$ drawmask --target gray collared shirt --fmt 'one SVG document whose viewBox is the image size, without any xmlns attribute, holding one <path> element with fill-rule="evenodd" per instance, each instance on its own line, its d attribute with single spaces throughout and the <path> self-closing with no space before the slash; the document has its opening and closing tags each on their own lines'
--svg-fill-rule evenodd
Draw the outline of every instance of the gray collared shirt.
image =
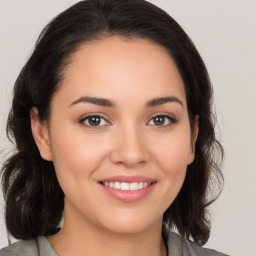
<svg viewBox="0 0 256 256">
<path fill-rule="evenodd" d="M 46 238 L 44 236 L 40 236 L 35 239 L 27 240 L 22 240 L 14 243 L 0 250 L 0 256 L 57 256 L 57 255 Z M 175 233 L 170 232 L 168 238 L 168 256 L 227 256 L 227 255 L 208 249 L 200 247 L 189 241 L 183 239 Z"/>
</svg>

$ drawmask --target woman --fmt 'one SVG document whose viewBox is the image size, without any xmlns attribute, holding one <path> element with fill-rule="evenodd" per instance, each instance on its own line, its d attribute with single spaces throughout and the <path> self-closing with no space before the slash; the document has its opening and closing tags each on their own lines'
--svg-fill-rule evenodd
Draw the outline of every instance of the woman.
<svg viewBox="0 0 256 256">
<path fill-rule="evenodd" d="M 6 224 L 9 233 L 20 241 L 1 250 L 0 255 L 157 255 L 223 255 L 212 250 L 201 248 L 209 238 L 210 224 L 207 208 L 215 199 L 210 183 L 215 177 L 216 185 L 221 186 L 222 182 L 217 156 L 222 157 L 222 147 L 216 139 L 214 131 L 214 118 L 211 107 L 212 99 L 212 90 L 205 66 L 195 47 L 181 27 L 166 13 L 152 4 L 142 0 L 121 1 L 115 0 L 90 0 L 79 2 L 56 17 L 41 33 L 34 51 L 18 77 L 14 89 L 13 105 L 8 118 L 7 130 L 16 143 L 16 151 L 3 165 L 3 189 L 6 202 Z M 63 227 L 57 228 L 63 213 L 64 217 Z M 179 235 L 174 234 L 171 230 L 176 229 Z"/>
</svg>

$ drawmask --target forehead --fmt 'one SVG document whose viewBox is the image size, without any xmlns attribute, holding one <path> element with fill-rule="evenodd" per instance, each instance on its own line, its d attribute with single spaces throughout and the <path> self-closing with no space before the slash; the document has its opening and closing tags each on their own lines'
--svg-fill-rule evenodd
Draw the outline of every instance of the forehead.
<svg viewBox="0 0 256 256">
<path fill-rule="evenodd" d="M 185 101 L 185 94 L 183 81 L 175 64 L 165 48 L 149 41 L 142 39 L 127 39 L 116 36 L 84 43 L 70 56 L 69 63 L 64 72 L 64 79 L 61 85 L 61 89 L 67 92 L 69 97 L 73 95 L 74 98 L 80 96 L 74 94 L 82 94 L 91 96 L 95 96 L 107 98 L 118 98 L 126 96 L 126 98 L 138 96 L 138 100 L 141 96 L 147 98 L 163 97 L 166 94 L 177 94 L 171 96 L 177 96 Z"/>
</svg>

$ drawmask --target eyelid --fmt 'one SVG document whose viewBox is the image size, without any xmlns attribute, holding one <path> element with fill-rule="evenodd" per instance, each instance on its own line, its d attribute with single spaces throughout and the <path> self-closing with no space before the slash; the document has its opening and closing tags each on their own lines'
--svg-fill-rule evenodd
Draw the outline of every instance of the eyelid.
<svg viewBox="0 0 256 256">
<path fill-rule="evenodd" d="M 112 123 L 108 120 L 111 118 L 105 117 L 106 115 L 102 113 L 96 113 L 92 112 L 94 113 L 89 113 L 85 115 L 80 118 L 79 118 L 78 122 L 84 126 L 88 128 L 96 129 L 100 129 L 106 126 L 112 125 L 110 124 Z M 99 117 L 103 119 L 108 123 L 107 125 L 93 126 L 88 125 L 83 122 L 88 118 L 92 117 L 96 117 L 95 116 Z"/>
<path fill-rule="evenodd" d="M 157 113 L 153 115 L 147 123 L 148 123 L 154 118 L 158 116 L 162 116 L 167 117 L 170 119 L 170 123 L 166 125 L 156 126 L 158 125 L 152 125 L 155 126 L 158 128 L 164 128 L 174 124 L 177 123 L 177 119 L 172 115 L 168 113 Z"/>
<path fill-rule="evenodd" d="M 89 113 L 80 118 L 79 118 L 78 122 L 89 128 L 96 129 L 100 129 L 104 127 L 104 126 L 108 126 L 112 124 L 109 120 L 110 119 L 112 119 L 105 114 L 97 112 L 92 112 L 94 113 Z M 83 124 L 85 119 L 89 118 L 90 117 L 94 117 L 92 116 L 97 116 L 105 120 L 108 124 L 106 125 L 96 126 L 92 126 L 84 124 Z M 162 116 L 167 117 L 170 119 L 170 123 L 169 124 L 160 126 L 154 125 L 155 126 L 158 128 L 164 128 L 174 124 L 177 123 L 177 119 L 171 114 L 163 112 L 164 113 L 160 112 L 161 113 L 156 113 L 151 117 L 147 123 L 147 124 L 154 118 L 158 116 Z"/>
</svg>

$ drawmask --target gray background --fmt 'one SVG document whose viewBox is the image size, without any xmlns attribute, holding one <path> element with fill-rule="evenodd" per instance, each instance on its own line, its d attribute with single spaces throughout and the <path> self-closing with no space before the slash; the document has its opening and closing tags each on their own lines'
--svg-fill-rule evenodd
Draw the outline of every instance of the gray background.
<svg viewBox="0 0 256 256">
<path fill-rule="evenodd" d="M 213 1 L 197 0 L 151 0 L 157 5 L 165 10 L 179 22 L 192 39 L 200 52 L 208 68 L 215 91 L 215 102 L 218 115 L 222 141 L 226 152 L 226 158 L 223 170 L 225 178 L 225 187 L 221 196 L 211 208 L 213 221 L 211 237 L 205 247 L 210 247 L 228 254 L 240 256 L 256 256 L 256 188 L 255 184 L 256 180 L 256 82 L 256 20 L 255 15 L 256 0 L 217 0 Z M 11 148 L 5 134 L 6 119 L 10 105 L 13 84 L 20 70 L 29 56 L 38 35 L 44 25 L 58 13 L 77 1 L 65 0 L 0 0 L 0 150 L 7 150 Z M 3 215 L 4 209 L 2 195 L 0 195 L 0 248 L 7 245 L 7 238 Z M 4 158 L 1 154 L 0 165 Z"/>
</svg>

